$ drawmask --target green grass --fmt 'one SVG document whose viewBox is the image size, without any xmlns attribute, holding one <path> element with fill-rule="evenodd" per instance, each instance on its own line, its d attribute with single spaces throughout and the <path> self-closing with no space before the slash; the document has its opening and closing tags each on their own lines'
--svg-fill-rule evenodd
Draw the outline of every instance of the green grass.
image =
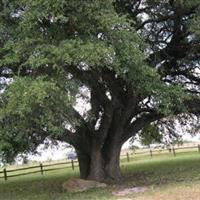
<svg viewBox="0 0 200 200">
<path fill-rule="evenodd" d="M 74 172 L 70 169 L 65 169 L 57 171 L 48 172 L 42 176 L 39 174 L 35 174 L 21 177 L 11 178 L 7 181 L 0 180 L 0 200 L 111 200 L 117 199 L 112 196 L 111 190 L 118 188 L 133 186 L 148 186 L 150 188 L 150 193 L 158 188 L 168 188 L 171 184 L 174 187 L 181 187 L 181 185 L 185 185 L 200 184 L 200 154 L 193 152 L 181 153 L 174 157 L 168 154 L 158 155 L 152 158 L 148 156 L 139 156 L 132 158 L 128 164 L 124 159 L 121 163 L 122 169 L 125 179 L 117 185 L 109 187 L 105 189 L 97 189 L 82 193 L 72 194 L 62 191 L 62 183 L 71 177 L 78 177 L 78 168 Z"/>
<path fill-rule="evenodd" d="M 126 165 L 122 165 L 125 176 L 130 180 L 128 181 L 133 181 L 135 185 L 141 185 L 164 184 L 174 182 L 190 181 L 199 180 L 200 182 L 200 154 L 196 153 L 189 153 L 185 154 L 180 154 L 175 157 L 171 156 L 172 157 L 166 156 L 158 156 L 151 159 L 152 158 L 140 159 L 142 158 L 138 159 L 134 162 L 134 160 Z"/>
</svg>

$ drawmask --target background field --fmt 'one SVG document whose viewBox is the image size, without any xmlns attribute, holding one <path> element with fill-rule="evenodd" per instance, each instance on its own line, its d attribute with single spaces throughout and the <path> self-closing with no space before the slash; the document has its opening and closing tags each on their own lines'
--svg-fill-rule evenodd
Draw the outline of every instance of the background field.
<svg viewBox="0 0 200 200">
<path fill-rule="evenodd" d="M 62 183 L 71 177 L 79 177 L 78 168 L 77 166 L 74 171 L 70 169 L 65 169 L 47 172 L 43 175 L 37 174 L 19 177 L 14 177 L 8 181 L 0 180 L 0 200 L 83 200 L 96 200 L 94 199 L 103 200 L 113 200 L 117 198 L 112 195 L 112 191 L 127 187 L 142 186 L 147 186 L 148 190 L 143 194 L 134 194 L 129 196 L 117 199 L 127 200 L 131 199 L 146 200 L 168 199 L 169 200 L 186 200 L 184 199 L 196 200 L 200 199 L 200 154 L 196 151 L 190 151 L 187 153 L 180 153 L 175 156 L 168 154 L 160 154 L 151 158 L 149 155 L 138 155 L 130 159 L 128 163 L 126 158 L 122 159 L 121 164 L 124 177 L 124 180 L 117 184 L 112 185 L 104 189 L 97 189 L 82 193 L 72 194 L 62 191 Z"/>
<path fill-rule="evenodd" d="M 21 165 L 8 165 L 3 168 L 0 168 L 0 179 L 8 180 L 9 179 L 18 176 L 31 175 L 40 173 L 42 176 L 45 172 L 45 174 L 50 171 L 59 171 L 62 169 L 69 169 L 74 170 L 77 166 L 78 168 L 78 161 L 76 160 L 71 160 L 62 159 L 64 160 L 56 161 L 49 161 L 41 163 L 37 162 L 33 162 L 29 161 L 27 164 Z M 175 156 L 184 154 L 185 155 L 189 153 L 195 152 L 199 152 L 200 154 L 200 145 L 198 144 L 194 144 L 191 146 L 185 145 L 178 147 L 180 146 L 176 146 L 169 148 L 171 149 L 161 148 L 152 149 L 144 148 L 146 149 L 124 150 L 122 151 L 120 156 L 121 162 L 129 162 L 132 160 L 136 161 L 138 159 L 145 159 L 151 157 L 158 157 L 162 156 L 162 158 L 163 158 L 170 155 L 171 156 Z"/>
</svg>

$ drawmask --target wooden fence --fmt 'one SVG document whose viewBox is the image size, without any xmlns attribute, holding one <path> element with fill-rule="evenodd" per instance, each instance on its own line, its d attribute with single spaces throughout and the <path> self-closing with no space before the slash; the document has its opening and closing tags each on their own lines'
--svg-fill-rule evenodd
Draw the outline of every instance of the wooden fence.
<svg viewBox="0 0 200 200">
<path fill-rule="evenodd" d="M 39 165 L 29 167 L 25 167 L 16 169 L 11 169 L 9 170 L 5 168 L 4 167 L 3 171 L 0 171 L 0 179 L 8 180 L 8 178 L 10 178 L 14 177 L 27 175 L 39 173 L 42 175 L 44 174 L 44 172 L 52 171 L 62 169 L 69 168 L 73 170 L 79 165 L 75 164 L 79 162 L 76 160 L 71 160 L 71 162 L 66 162 L 50 164 L 44 164 L 40 163 Z"/>
<path fill-rule="evenodd" d="M 186 153 L 191 152 L 187 150 L 189 149 L 190 150 L 195 150 L 200 153 L 200 145 L 196 146 L 188 147 L 182 147 L 174 148 L 174 147 L 167 149 L 162 149 L 156 150 L 148 149 L 148 150 L 146 149 L 142 151 L 140 151 L 134 150 L 136 151 L 129 153 L 131 152 L 127 152 L 126 154 L 121 155 L 121 158 L 125 159 L 126 157 L 126 161 L 129 162 L 131 161 L 129 160 L 136 158 L 137 155 L 149 156 L 152 157 L 163 154 L 169 153 L 173 155 L 174 156 L 175 156 L 179 153 Z M 182 150 L 181 152 L 179 151 Z M 188 151 L 183 151 L 186 150 Z"/>
<path fill-rule="evenodd" d="M 0 172 L 0 179 L 4 179 L 5 181 L 9 178 L 26 175 L 34 174 L 39 173 L 43 176 L 44 172 L 52 171 L 67 168 L 69 168 L 74 171 L 75 167 L 78 167 L 78 161 L 76 160 L 71 160 L 71 162 L 66 162 L 50 164 L 44 164 L 40 163 L 39 165 L 29 167 L 25 167 L 16 169 L 9 169 L 9 170 L 5 168 L 1 171 Z M 150 149 L 141 151 L 137 150 L 131 153 L 132 152 L 128 152 L 125 154 L 121 155 L 121 159 L 126 159 L 127 162 L 130 162 L 130 160 L 136 158 L 137 155 L 141 155 L 153 157 L 157 155 L 159 155 L 163 153 L 169 153 L 175 156 L 181 151 L 179 150 L 186 150 L 190 149 L 191 150 L 195 149 L 196 151 L 200 153 L 200 145 L 196 146 L 190 147 L 181 147 L 177 148 L 165 149 L 154 150 Z M 182 153 L 186 153 L 186 151 L 182 151 Z"/>
</svg>

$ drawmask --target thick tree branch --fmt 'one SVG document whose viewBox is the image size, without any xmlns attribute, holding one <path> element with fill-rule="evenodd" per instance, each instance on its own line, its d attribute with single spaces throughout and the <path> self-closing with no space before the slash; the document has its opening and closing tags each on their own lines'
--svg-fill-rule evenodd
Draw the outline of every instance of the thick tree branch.
<svg viewBox="0 0 200 200">
<path fill-rule="evenodd" d="M 111 124 L 113 117 L 113 112 L 114 110 L 112 105 L 111 103 L 107 105 L 103 113 L 103 114 L 100 124 L 99 130 L 97 132 L 97 136 L 99 139 L 100 144 L 103 144 L 106 137 L 107 137 Z"/>
<path fill-rule="evenodd" d="M 128 126 L 126 130 L 124 135 L 123 136 L 123 140 L 124 142 L 129 139 L 129 138 L 133 136 L 144 127 L 149 124 L 164 117 L 164 115 L 162 114 L 160 114 L 156 112 L 151 112 L 153 113 L 144 114 L 140 117 L 139 117 Z"/>
<path fill-rule="evenodd" d="M 66 73 L 71 73 L 74 77 L 76 79 L 84 84 L 92 90 L 95 90 L 96 93 L 98 93 L 98 100 L 102 102 L 101 103 L 102 105 L 106 105 L 109 101 L 108 97 L 106 95 L 106 89 L 104 85 L 100 82 L 98 73 L 95 73 L 95 71 L 83 71 L 77 68 L 77 66 L 69 65 L 65 66 L 63 68 Z"/>
<path fill-rule="evenodd" d="M 72 145 L 75 145 L 77 139 L 76 135 L 77 134 L 70 131 L 67 129 L 65 129 L 63 133 L 55 136 L 55 139 L 60 141 L 63 142 L 63 141 L 68 143 Z"/>
</svg>

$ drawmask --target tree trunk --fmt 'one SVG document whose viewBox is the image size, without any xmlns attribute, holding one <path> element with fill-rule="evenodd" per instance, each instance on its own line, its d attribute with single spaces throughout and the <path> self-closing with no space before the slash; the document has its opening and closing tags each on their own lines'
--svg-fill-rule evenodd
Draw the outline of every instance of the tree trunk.
<svg viewBox="0 0 200 200">
<path fill-rule="evenodd" d="M 109 178 L 110 178 L 114 180 L 120 180 L 122 177 L 120 167 L 120 150 L 119 152 L 117 148 L 115 153 L 115 151 L 112 152 L 110 156 L 110 160 L 106 163 L 105 170 L 106 168 L 106 174 L 108 177 Z"/>
<path fill-rule="evenodd" d="M 101 151 L 101 147 L 95 143 L 94 143 L 90 149 L 90 150 L 89 154 L 85 153 L 85 152 L 80 150 L 76 150 L 77 152 L 78 157 L 80 174 L 80 178 L 85 179 L 100 181 L 103 181 L 105 178 L 105 173 L 104 160 Z"/>
<path fill-rule="evenodd" d="M 88 153 L 82 152 L 84 151 L 77 150 L 78 158 L 79 162 L 80 176 L 83 179 L 87 179 L 99 181 L 104 181 L 105 179 L 120 180 L 122 177 L 120 169 L 120 155 L 122 144 L 123 143 L 118 141 L 120 141 L 118 137 L 114 138 L 116 139 L 111 138 L 107 138 L 103 146 L 102 147 L 99 143 L 98 145 L 98 140 L 92 141 L 91 147 L 88 149 L 90 149 Z"/>
<path fill-rule="evenodd" d="M 79 150 L 77 150 L 77 152 L 79 164 L 80 178 L 83 179 L 87 179 L 88 176 L 90 172 L 90 156 L 87 154 Z"/>
<path fill-rule="evenodd" d="M 105 169 L 107 178 L 114 180 L 120 180 L 122 177 L 120 167 L 120 154 L 122 145 L 116 141 L 112 141 L 110 145 L 106 146 L 104 150 L 105 160 Z M 105 150 L 106 148 L 106 152 Z"/>
<path fill-rule="evenodd" d="M 91 180 L 102 181 L 105 179 L 105 175 L 104 160 L 102 156 L 101 147 L 96 140 L 95 142 L 94 140 L 91 152 L 90 170 L 90 172 L 88 178 L 89 179 Z"/>
</svg>

